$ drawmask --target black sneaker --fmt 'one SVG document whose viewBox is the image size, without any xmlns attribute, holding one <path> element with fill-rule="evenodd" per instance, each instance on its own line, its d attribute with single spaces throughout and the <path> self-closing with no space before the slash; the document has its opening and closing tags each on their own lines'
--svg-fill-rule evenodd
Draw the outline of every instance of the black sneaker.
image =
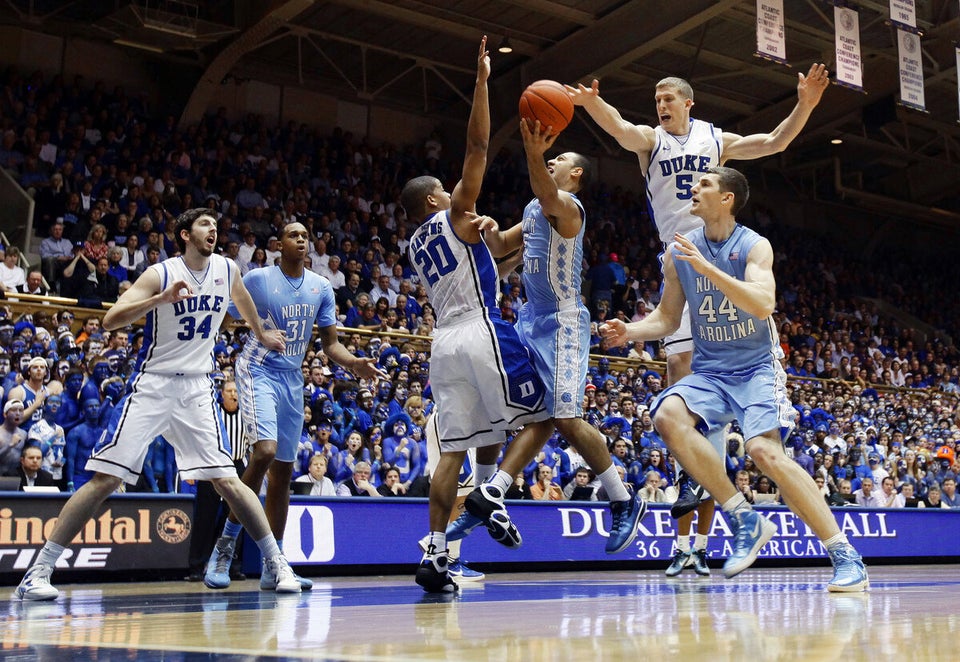
<svg viewBox="0 0 960 662">
<path fill-rule="evenodd" d="M 694 549 L 691 556 L 693 569 L 699 576 L 710 576 L 710 570 L 707 564 L 707 554 L 705 549 L 700 549 L 698 550 Z"/>
<path fill-rule="evenodd" d="M 485 525 L 491 537 L 497 542 L 511 549 L 516 549 L 522 545 L 522 538 L 517 528 L 513 523 L 503 503 L 503 493 L 497 488 L 489 484 L 483 484 L 472 491 L 467 497 L 464 503 L 465 510 L 471 515 L 481 520 Z"/>
<path fill-rule="evenodd" d="M 678 519 L 691 512 L 697 508 L 704 500 L 705 490 L 691 477 L 685 471 L 681 471 L 678 477 L 678 498 L 671 508 L 670 513 L 672 518 Z"/>
<path fill-rule="evenodd" d="M 424 555 L 416 572 L 415 580 L 427 593 L 452 593 L 458 590 L 457 584 L 450 576 L 448 570 L 448 557 L 446 553 L 431 555 Z"/>
</svg>

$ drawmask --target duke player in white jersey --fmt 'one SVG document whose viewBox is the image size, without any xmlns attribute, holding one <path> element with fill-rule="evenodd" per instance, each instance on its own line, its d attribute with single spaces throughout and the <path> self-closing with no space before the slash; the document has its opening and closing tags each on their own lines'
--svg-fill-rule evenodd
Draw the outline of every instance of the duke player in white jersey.
<svg viewBox="0 0 960 662">
<path fill-rule="evenodd" d="M 93 478 L 75 493 L 64 506 L 49 537 L 14 594 L 26 600 L 53 600 L 60 593 L 48 582 L 58 557 L 108 496 L 124 482 L 135 483 L 139 478 L 149 445 L 160 434 L 174 446 L 181 479 L 210 480 L 250 532 L 264 556 L 265 565 L 276 578 L 276 592 L 300 592 L 300 584 L 278 547 L 256 494 L 238 479 L 214 396 L 214 387 L 209 373 L 214 369 L 213 342 L 232 299 L 260 342 L 279 353 L 286 349 L 283 330 L 265 330 L 235 265 L 213 252 L 217 244 L 217 222 L 206 209 L 191 209 L 176 219 L 175 235 L 182 255 L 149 267 L 106 314 L 102 325 L 111 332 L 145 317 L 144 341 L 131 382 L 131 389 L 112 436 L 104 434 L 85 467 L 96 472 Z"/>
<path fill-rule="evenodd" d="M 576 449 L 594 471 L 610 498 L 612 522 L 606 546 L 606 553 L 620 553 L 633 541 L 646 508 L 646 502 L 629 494 L 614 466 L 603 435 L 582 418 L 582 396 L 585 389 L 589 355 L 589 313 L 581 298 L 582 245 L 586 222 L 584 209 L 575 194 L 581 189 L 588 175 L 588 161 L 581 155 L 569 151 L 545 162 L 545 153 L 558 137 L 537 121 L 533 127 L 521 119 L 521 127 L 531 187 L 536 197 L 525 207 L 522 223 L 503 232 L 493 227 L 485 233 L 485 240 L 501 252 L 523 247 L 523 281 L 528 300 L 519 311 L 517 331 L 533 355 L 535 365 L 547 387 L 547 405 L 557 429 L 568 443 Z"/>
<path fill-rule="evenodd" d="M 305 268 L 305 259 L 309 245 L 309 233 L 303 224 L 296 222 L 285 225 L 278 234 L 281 247 L 280 264 L 247 272 L 243 278 L 264 328 L 284 331 L 286 342 L 284 352 L 277 352 L 255 338 L 248 340 L 236 362 L 235 371 L 246 438 L 254 440 L 248 465 L 241 480 L 257 493 L 269 470 L 265 508 L 272 532 L 281 548 L 289 505 L 290 484 L 304 420 L 303 377 L 301 365 L 317 324 L 324 354 L 362 379 L 388 376 L 376 368 L 374 358 L 356 358 L 337 339 L 334 290 L 327 279 Z M 230 583 L 229 570 L 241 525 L 236 513 L 231 512 L 206 568 L 204 582 L 210 588 L 227 588 Z M 274 580 L 265 567 L 261 577 L 261 588 L 269 588 Z M 300 577 L 301 589 L 312 589 L 311 580 Z M 234 317 L 242 316 L 237 307 L 232 304 L 227 311 Z"/>
<path fill-rule="evenodd" d="M 508 482 L 524 467 L 550 436 L 553 428 L 543 404 L 544 387 L 513 327 L 499 317 L 497 266 L 478 229 L 484 220 L 474 211 L 485 171 L 490 123 L 487 83 L 490 65 L 485 36 L 481 41 L 477 63 L 477 75 L 468 127 L 462 178 L 449 194 L 435 177 L 423 176 L 408 181 L 401 194 L 401 203 L 411 221 L 421 224 L 411 237 L 409 248 L 410 261 L 427 289 L 436 314 L 436 329 L 431 349 L 430 380 L 437 408 L 436 421 L 442 453 L 430 483 L 430 534 L 415 580 L 428 592 L 453 592 L 458 588 L 449 575 L 446 530 L 456 496 L 459 473 L 468 448 L 477 448 L 476 482 L 492 479 L 467 497 L 466 504 L 478 521 L 485 523 L 495 540 L 514 548 L 522 542 L 502 503 L 509 483 L 501 487 L 502 474 L 509 472 Z M 523 430 L 517 434 L 497 472 L 496 462 L 505 433 L 523 425 Z"/>
<path fill-rule="evenodd" d="M 683 234 L 703 225 L 702 219 L 691 213 L 690 204 L 693 186 L 710 167 L 723 165 L 727 160 L 752 160 L 783 151 L 802 129 L 829 83 L 828 72 L 823 64 L 812 64 L 806 76 L 798 72 L 798 102 L 790 114 L 771 132 L 743 136 L 721 130 L 706 122 L 689 117 L 695 93 L 685 79 L 670 77 L 659 81 L 654 92 L 659 126 L 636 125 L 624 120 L 618 111 L 600 97 L 598 80 L 594 79 L 590 88 L 580 85 L 566 88 L 575 105 L 583 106 L 593 119 L 624 148 L 636 153 L 645 179 L 649 211 L 665 247 L 677 233 Z M 671 576 L 678 574 L 685 565 L 693 565 L 699 574 L 710 574 L 705 559 L 708 530 L 714 514 L 714 501 L 681 470 L 678 482 L 680 493 L 671 513 L 678 521 L 677 554 L 667 572 Z M 692 340 L 688 317 L 685 313 L 678 330 L 663 339 L 667 360 L 668 384 L 676 383 L 691 372 Z M 726 444 L 724 430 L 711 432 L 710 438 L 720 457 L 725 456 Z M 689 538 L 694 509 L 698 511 L 698 533 L 691 553 Z"/>
<path fill-rule="evenodd" d="M 756 513 L 726 475 L 724 462 L 701 431 L 721 428 L 732 420 L 739 420 L 746 440 L 745 448 L 762 472 L 779 485 L 786 504 L 814 531 L 828 552 L 835 570 L 827 589 L 834 592 L 857 592 L 867 589 L 868 577 L 859 554 L 849 543 L 811 477 L 783 451 L 783 440 L 793 425 L 793 413 L 786 391 L 786 376 L 779 362 L 783 355 L 771 317 L 776 301 L 772 246 L 765 238 L 735 222 L 750 193 L 744 175 L 730 168 L 718 167 L 709 169 L 691 189 L 692 212 L 705 220 L 705 226 L 675 237 L 664 259 L 664 290 L 659 307 L 643 321 L 627 324 L 615 319 L 601 326 L 601 333 L 612 345 L 663 338 L 677 329 L 685 313 L 689 317 L 693 334 L 693 372 L 663 392 L 653 407 L 654 423 L 671 451 L 722 506 L 735 536 L 731 554 L 724 565 L 724 574 L 731 578 L 750 566 L 765 543 L 777 532 L 772 521 Z"/>
</svg>

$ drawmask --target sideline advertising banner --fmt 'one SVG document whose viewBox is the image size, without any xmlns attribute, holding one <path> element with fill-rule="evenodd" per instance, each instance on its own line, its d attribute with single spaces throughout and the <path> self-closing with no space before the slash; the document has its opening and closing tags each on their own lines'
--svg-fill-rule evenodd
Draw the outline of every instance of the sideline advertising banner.
<svg viewBox="0 0 960 662">
<path fill-rule="evenodd" d="M 427 501 L 418 499 L 349 499 L 293 497 L 284 538 L 284 551 L 292 563 L 334 565 L 405 564 L 418 562 L 421 554 L 416 542 L 428 532 Z M 604 549 L 610 518 L 605 502 L 507 502 L 510 512 L 524 539 L 519 550 L 510 550 L 492 541 L 482 526 L 463 542 L 463 554 L 473 563 L 524 562 L 669 561 L 677 524 L 669 515 L 669 506 L 651 505 L 641 524 L 640 534 L 633 545 L 619 555 L 605 555 Z M 839 525 L 864 557 L 875 558 L 960 557 L 960 510 L 870 509 L 850 507 L 833 510 Z M 811 530 L 785 507 L 758 507 L 759 511 L 776 523 L 779 532 L 760 554 L 760 558 L 797 559 L 826 558 L 826 551 Z M 719 508 L 711 527 L 708 551 L 711 558 L 724 558 L 731 553 L 732 534 Z"/>
<path fill-rule="evenodd" d="M 57 568 L 81 571 L 151 570 L 186 568 L 194 500 L 191 495 L 153 496 L 138 494 L 110 497 L 73 541 L 57 564 Z M 19 577 L 27 569 L 56 523 L 57 516 L 69 495 L 46 496 L 18 494 L 0 496 L 0 575 L 14 574 Z"/>
</svg>

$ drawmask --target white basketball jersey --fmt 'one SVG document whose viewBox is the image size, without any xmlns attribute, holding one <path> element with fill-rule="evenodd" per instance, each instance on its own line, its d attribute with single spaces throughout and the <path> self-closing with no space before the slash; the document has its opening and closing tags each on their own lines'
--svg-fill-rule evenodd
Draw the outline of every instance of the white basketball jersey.
<svg viewBox="0 0 960 662">
<path fill-rule="evenodd" d="M 669 244 L 676 233 L 684 234 L 703 225 L 703 220 L 690 213 L 692 190 L 707 169 L 721 165 L 722 149 L 722 131 L 703 121 L 691 119 L 689 132 L 684 136 L 675 136 L 666 132 L 661 126 L 655 126 L 656 141 L 646 173 L 648 208 L 650 215 L 656 226 L 661 240 L 665 244 Z"/>
<path fill-rule="evenodd" d="M 498 283 L 496 265 L 489 250 L 483 241 L 473 244 L 464 243 L 455 233 L 450 223 L 449 211 L 440 211 L 427 218 L 411 237 L 409 248 L 410 261 L 422 282 L 426 286 L 430 300 L 436 312 L 437 328 L 441 327 L 449 320 L 463 313 L 486 309 L 495 316 L 499 318 L 499 309 L 496 304 Z"/>
<path fill-rule="evenodd" d="M 177 280 L 183 280 L 190 283 L 195 296 L 172 304 L 161 304 L 147 314 L 144 330 L 144 343 L 140 351 L 137 366 L 138 370 L 150 373 L 192 375 L 208 373 L 214 369 L 213 349 L 216 337 L 228 307 L 234 267 L 229 260 L 215 254 L 210 256 L 205 274 L 197 276 L 188 268 L 181 257 L 171 258 L 151 267 L 160 277 L 161 291 Z"/>
</svg>

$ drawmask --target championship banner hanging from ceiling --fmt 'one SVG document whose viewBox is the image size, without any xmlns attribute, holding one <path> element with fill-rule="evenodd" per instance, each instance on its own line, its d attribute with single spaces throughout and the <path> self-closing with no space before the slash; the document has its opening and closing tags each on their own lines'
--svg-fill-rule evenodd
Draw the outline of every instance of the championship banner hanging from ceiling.
<svg viewBox="0 0 960 662">
<path fill-rule="evenodd" d="M 836 64 L 836 80 L 838 84 L 863 92 L 862 58 L 861 53 L 859 30 L 859 15 L 856 10 L 843 6 L 834 6 L 835 30 Z"/>
<path fill-rule="evenodd" d="M 757 56 L 786 64 L 785 34 L 784 25 L 783 0 L 757 0 Z"/>
<path fill-rule="evenodd" d="M 921 44 L 919 35 L 897 28 L 898 46 L 898 57 L 900 84 L 900 103 L 905 106 L 916 110 L 925 111 L 924 78 L 922 64 Z"/>
</svg>

